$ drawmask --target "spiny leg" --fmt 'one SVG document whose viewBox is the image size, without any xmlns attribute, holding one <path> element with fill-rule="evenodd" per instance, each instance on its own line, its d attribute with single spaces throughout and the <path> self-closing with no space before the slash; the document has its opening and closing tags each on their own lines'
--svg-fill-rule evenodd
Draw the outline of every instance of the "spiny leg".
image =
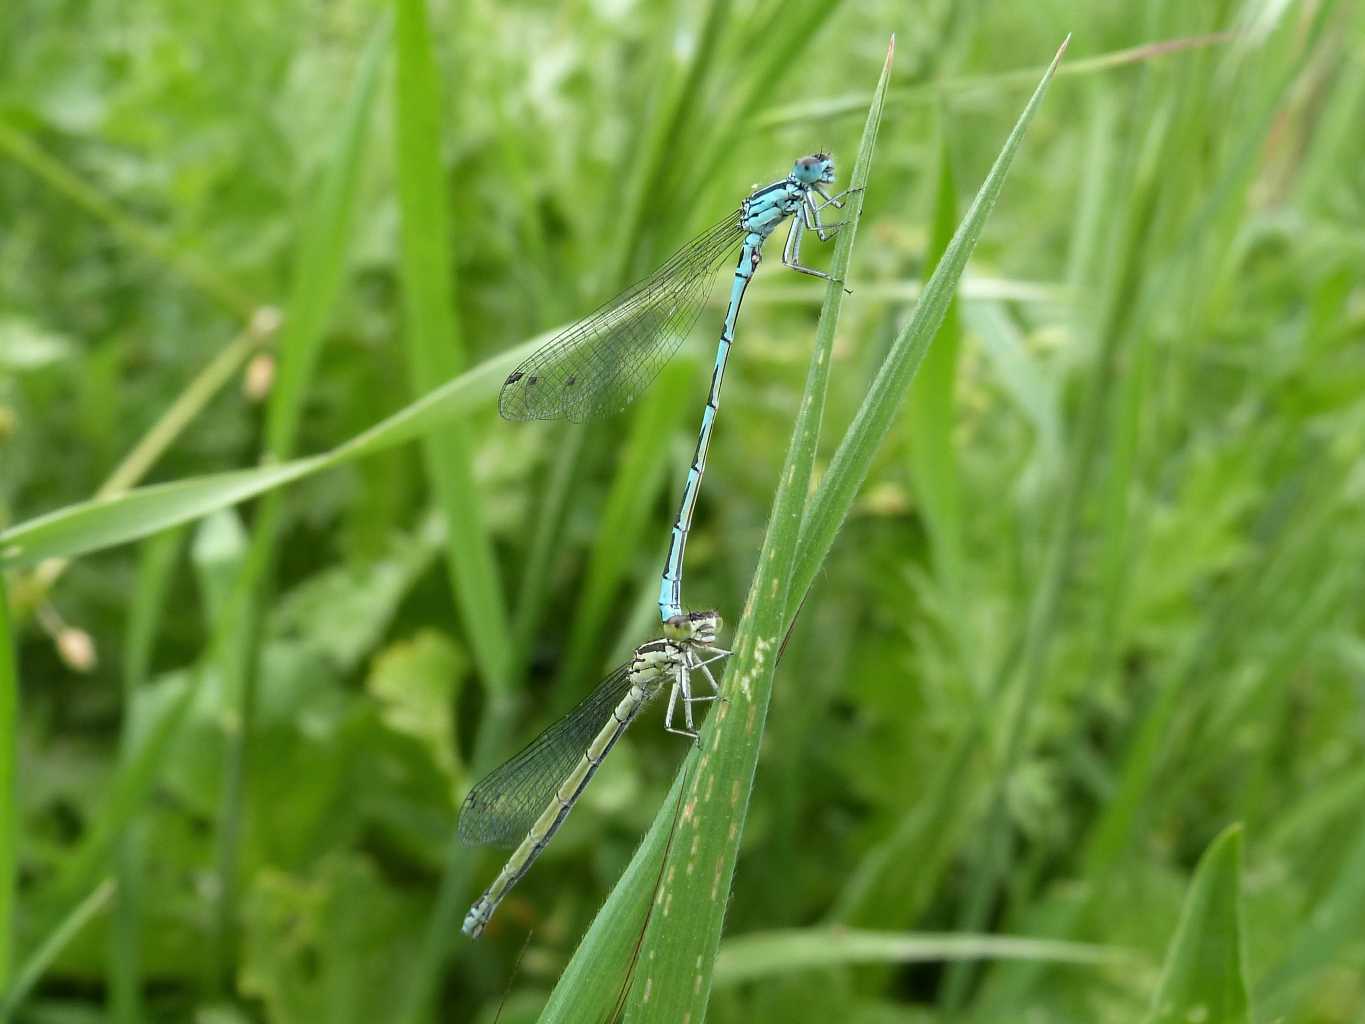
<svg viewBox="0 0 1365 1024">
<path fill-rule="evenodd" d="M 819 210 L 814 204 L 813 200 L 807 194 L 803 205 L 806 212 L 807 221 L 806 228 L 815 230 L 821 241 L 827 241 L 846 222 L 840 221 L 827 225 L 822 223 Z"/>
<path fill-rule="evenodd" d="M 784 249 L 782 257 L 782 262 L 784 266 L 801 273 L 827 280 L 833 280 L 828 273 L 804 266 L 799 261 L 800 237 L 805 228 L 803 216 L 795 216 Z"/>
<path fill-rule="evenodd" d="M 684 698 L 694 703 L 720 700 L 724 702 L 729 702 L 721 695 L 720 688 L 707 666 L 713 662 L 727 656 L 730 652 L 713 653 L 709 659 L 700 659 L 689 651 L 688 656 L 690 667 L 694 669 L 700 669 L 714 692 L 711 696 L 688 696 Z"/>
<path fill-rule="evenodd" d="M 670 695 L 665 715 L 665 730 L 671 732 L 676 731 L 672 727 L 680 688 L 676 678 L 670 688 Z"/>
<path fill-rule="evenodd" d="M 699 736 L 692 723 L 690 687 L 687 678 L 687 669 L 685 665 L 681 665 L 672 685 L 669 702 L 665 717 L 665 731 L 685 736 L 699 743 Z M 681 691 L 683 698 L 684 717 L 688 729 L 675 729 L 673 723 L 678 696 Z"/>
<path fill-rule="evenodd" d="M 832 205 L 839 209 L 844 205 L 840 197 L 846 193 L 840 193 L 835 196 L 831 196 L 827 193 L 817 184 L 811 188 L 825 200 L 821 208 Z"/>
<path fill-rule="evenodd" d="M 807 267 L 800 263 L 800 240 L 801 234 L 805 227 L 803 216 L 799 215 L 794 217 L 782 258 L 783 264 L 791 269 L 804 274 L 841 284 L 843 283 L 841 279 L 836 279 L 828 273 Z M 846 292 L 850 291 L 845 287 Z"/>
<path fill-rule="evenodd" d="M 820 205 L 821 209 L 832 204 L 836 208 L 841 208 L 846 204 L 842 201 L 845 196 L 865 190 L 862 186 L 852 187 L 844 190 L 831 196 L 817 185 L 812 188 L 826 201 Z"/>
<path fill-rule="evenodd" d="M 729 703 L 728 698 L 722 697 L 720 688 L 707 666 L 716 659 L 714 658 L 707 661 L 698 661 L 695 665 L 696 668 L 700 669 L 715 692 L 713 696 L 702 698 L 695 698 L 699 700 L 719 700 L 723 703 Z"/>
</svg>

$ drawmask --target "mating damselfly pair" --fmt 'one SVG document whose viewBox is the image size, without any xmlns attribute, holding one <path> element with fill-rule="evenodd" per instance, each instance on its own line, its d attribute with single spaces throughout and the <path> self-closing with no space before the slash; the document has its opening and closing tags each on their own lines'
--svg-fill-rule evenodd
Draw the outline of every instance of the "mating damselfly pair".
<svg viewBox="0 0 1365 1024">
<path fill-rule="evenodd" d="M 746 196 L 739 209 L 680 249 L 656 271 L 540 347 L 508 377 L 500 395 L 500 414 L 513 420 L 589 420 L 617 413 L 643 392 L 690 333 L 708 297 L 720 265 L 739 252 L 696 447 L 672 530 L 658 598 L 664 636 L 642 645 L 573 710 L 474 787 L 461 807 L 459 835 L 470 844 L 519 845 L 491 886 L 468 912 L 462 930 L 478 937 L 501 901 L 551 840 L 612 747 L 643 709 L 666 685 L 671 689 L 664 728 L 696 739 L 692 704 L 717 699 L 721 693 L 708 665 L 730 653 L 716 645 L 721 619 L 716 612 L 684 613 L 681 601 L 683 557 L 707 456 L 740 306 L 768 238 L 788 217 L 792 219 L 781 261 L 794 271 L 828 279 L 827 273 L 802 265 L 800 247 L 805 230 L 826 241 L 840 224 L 825 224 L 820 213 L 828 206 L 842 207 L 844 193 L 830 195 L 821 187 L 836 181 L 833 160 L 824 152 L 798 158 L 789 175 Z M 712 691 L 703 697 L 692 693 L 693 672 L 702 674 Z M 686 728 L 673 727 L 680 699 Z"/>
</svg>

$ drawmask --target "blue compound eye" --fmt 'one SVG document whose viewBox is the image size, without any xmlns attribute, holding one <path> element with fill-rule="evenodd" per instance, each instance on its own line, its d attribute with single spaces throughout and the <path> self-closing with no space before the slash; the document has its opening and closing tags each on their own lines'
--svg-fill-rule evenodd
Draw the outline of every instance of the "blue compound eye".
<svg viewBox="0 0 1365 1024">
<path fill-rule="evenodd" d="M 793 176 L 799 181 L 805 184 L 811 184 L 820 180 L 825 172 L 825 160 L 817 155 L 801 157 L 796 161 L 793 171 Z"/>
</svg>

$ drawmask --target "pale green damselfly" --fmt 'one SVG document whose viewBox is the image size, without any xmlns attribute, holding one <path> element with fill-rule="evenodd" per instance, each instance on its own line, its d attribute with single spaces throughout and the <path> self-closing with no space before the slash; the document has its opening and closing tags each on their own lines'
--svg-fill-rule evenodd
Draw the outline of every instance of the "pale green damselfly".
<svg viewBox="0 0 1365 1024">
<path fill-rule="evenodd" d="M 715 645 L 722 620 L 715 611 L 678 615 L 665 622 L 664 637 L 642 645 L 571 712 L 550 726 L 523 750 L 479 782 L 463 802 L 459 822 L 459 837 L 469 844 L 518 845 L 499 874 L 465 917 L 463 932 L 478 938 L 506 894 L 524 875 L 557 832 L 614 745 L 643 710 L 667 685 L 671 690 L 664 724 L 667 731 L 697 739 L 691 705 L 718 699 L 719 688 L 708 666 L 730 653 Z M 695 671 L 704 676 L 713 692 L 706 696 L 693 696 L 690 679 Z M 685 728 L 675 728 L 673 722 L 681 701 Z"/>
</svg>

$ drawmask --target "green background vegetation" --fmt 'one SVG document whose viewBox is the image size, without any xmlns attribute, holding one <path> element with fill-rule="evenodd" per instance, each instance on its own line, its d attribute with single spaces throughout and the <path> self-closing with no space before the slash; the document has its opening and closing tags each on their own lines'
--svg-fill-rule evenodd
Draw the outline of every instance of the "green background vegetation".
<svg viewBox="0 0 1365 1024">
<path fill-rule="evenodd" d="M 665 4 L 69 3 L 18 0 L 0 7 L 0 532 L 0 959 L 0 1012 L 24 1021 L 492 1021 L 533 1021 L 661 806 L 685 749 L 645 720 L 616 752 L 572 819 L 475 945 L 458 934 L 459 918 L 502 861 L 452 842 L 462 792 L 655 631 L 654 592 L 704 390 L 718 307 L 638 408 L 591 428 L 505 424 L 491 409 L 507 352 L 592 307 L 803 153 L 828 147 L 848 173 L 890 32 L 898 46 L 831 362 L 817 482 L 1060 40 L 1072 32 L 1070 51 L 1022 142 L 957 296 L 808 598 L 776 678 L 711 991 L 711 1021 L 1352 1021 L 1365 1007 L 1365 601 L 1365 289 L 1365 9 L 1333 0 L 1042 4 L 776 2 Z M 774 246 L 746 301 L 688 559 L 687 596 L 739 622 L 793 427 L 825 289 L 780 269 Z M 466 370 L 437 427 L 412 410 L 414 443 L 358 458 L 342 444 Z M 37 530 L 28 521 L 91 497 L 266 464 L 286 467 L 153 493 Z M 565 983 L 614 999 L 630 968 L 623 958 Z M 272 474 L 280 484 L 246 505 L 227 501 Z M 664 1019 L 635 991 L 628 1019 Z M 154 525 L 214 512 L 148 538 Z"/>
</svg>

